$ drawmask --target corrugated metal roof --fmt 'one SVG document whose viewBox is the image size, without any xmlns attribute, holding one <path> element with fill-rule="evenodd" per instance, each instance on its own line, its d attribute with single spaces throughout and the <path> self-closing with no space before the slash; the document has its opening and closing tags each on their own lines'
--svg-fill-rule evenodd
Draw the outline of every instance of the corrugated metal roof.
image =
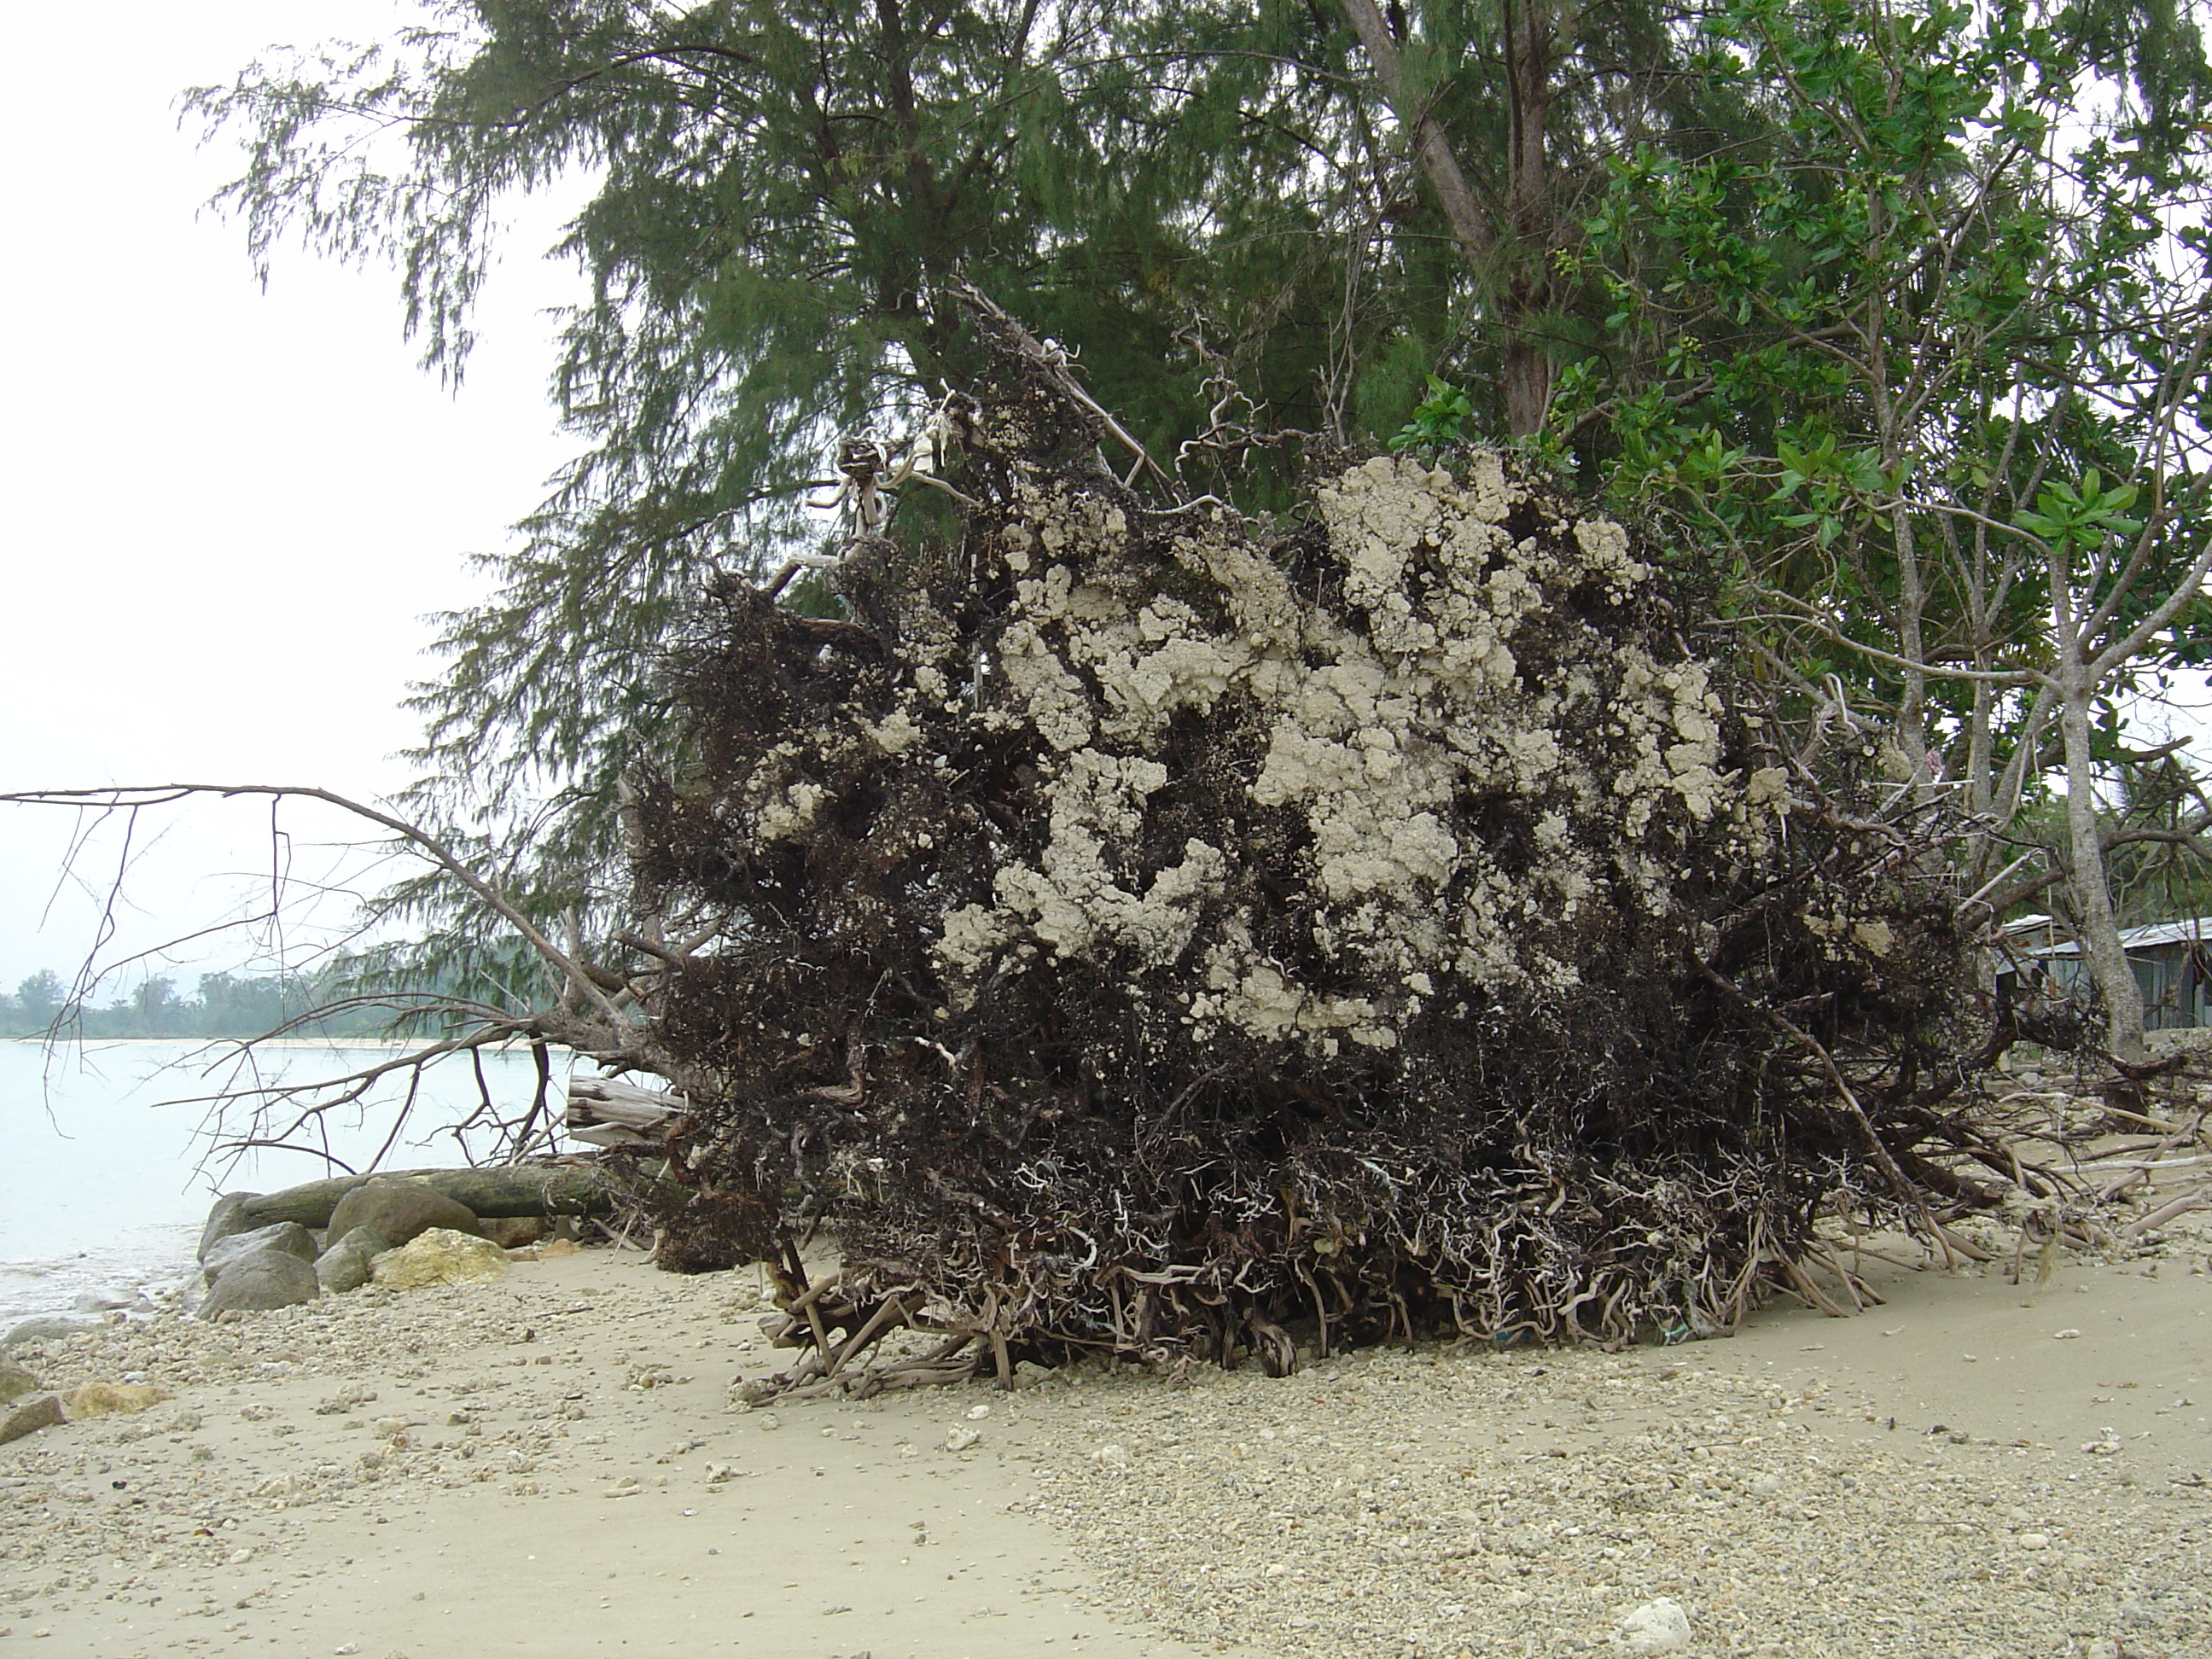
<svg viewBox="0 0 2212 1659">
<path fill-rule="evenodd" d="M 2202 916 L 2121 930 L 2119 938 L 2124 951 L 2151 950 L 2168 945 L 2212 940 L 2212 916 Z M 2072 957 L 2078 954 L 2079 945 L 2074 940 L 2031 950 L 2027 954 L 2039 957 Z"/>
<path fill-rule="evenodd" d="M 2126 948 L 2151 947 L 2178 943 L 2201 941 L 2212 937 L 2212 916 L 2196 918 L 2156 924 L 2121 931 L 2120 939 Z"/>
</svg>

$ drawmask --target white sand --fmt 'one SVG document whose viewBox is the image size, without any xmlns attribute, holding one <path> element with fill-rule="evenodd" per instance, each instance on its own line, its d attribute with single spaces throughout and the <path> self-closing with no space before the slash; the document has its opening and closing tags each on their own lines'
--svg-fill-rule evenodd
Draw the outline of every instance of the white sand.
<svg viewBox="0 0 2212 1659">
<path fill-rule="evenodd" d="M 1773 1310 L 1735 1339 L 1666 1350 L 1367 1352 L 1282 1380 L 1199 1370 L 1187 1384 L 1091 1369 L 1007 1395 L 981 1386 L 746 1413 L 728 1405 L 732 1377 L 769 1369 L 750 1273 L 676 1279 L 612 1250 L 517 1266 L 501 1282 L 398 1295 L 373 1290 L 230 1325 L 171 1318 L 109 1327 L 18 1357 L 54 1387 L 139 1374 L 176 1395 L 143 1415 L 73 1422 L 0 1449 L 0 1653 L 86 1656 L 207 1652 L 295 1656 L 680 1655 L 994 1656 L 1534 1655 L 1605 1650 L 1620 1616 L 1661 1595 L 1689 1610 L 1698 1654 L 2212 1656 L 2212 1289 L 2201 1227 L 2148 1260 L 2066 1266 L 2048 1286 L 1887 1269 L 1888 1304 L 1851 1321 Z M 972 1451 L 944 1450 L 951 1429 L 981 1431 Z"/>
</svg>

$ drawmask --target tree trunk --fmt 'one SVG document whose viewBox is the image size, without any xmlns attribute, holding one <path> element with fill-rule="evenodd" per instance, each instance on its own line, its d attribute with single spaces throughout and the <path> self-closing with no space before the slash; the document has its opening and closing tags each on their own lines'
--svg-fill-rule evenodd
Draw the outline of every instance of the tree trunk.
<svg viewBox="0 0 2212 1659">
<path fill-rule="evenodd" d="M 1411 139 L 1414 155 L 1476 280 L 1486 292 L 1504 342 L 1501 385 L 1509 434 L 1517 438 L 1539 432 L 1546 422 L 1555 387 L 1555 365 L 1533 331 L 1534 322 L 1551 304 L 1551 254 L 1555 227 L 1549 183 L 1546 125 L 1552 100 L 1556 30 L 1549 0 L 1528 0 L 1507 11 L 1504 45 L 1510 105 L 1504 191 L 1507 234 L 1504 240 L 1471 188 L 1454 150 L 1418 87 L 1408 87 L 1402 52 L 1376 0 L 1342 0 L 1386 100 Z"/>
<path fill-rule="evenodd" d="M 2067 814 L 2073 889 L 2081 947 L 2091 978 L 2105 1007 L 2109 1052 L 2132 1063 L 2145 1058 L 2144 1016 L 2139 985 L 2124 955 L 2111 899 L 2097 815 L 2091 751 L 2089 704 L 2094 685 L 2086 683 L 2088 670 L 2070 653 L 2061 671 L 2069 680 L 2062 691 L 2060 723 L 2068 781 Z"/>
<path fill-rule="evenodd" d="M 289 1220 L 314 1229 L 326 1226 L 341 1197 L 374 1178 L 401 1178 L 416 1181 L 460 1203 L 481 1218 L 603 1213 L 612 1208 L 612 1194 L 599 1170 L 579 1165 L 520 1166 L 481 1169 L 446 1169 L 340 1177 L 308 1183 L 248 1200 L 244 1217 L 256 1228 Z"/>
<path fill-rule="evenodd" d="M 1345 9 L 1395 115 L 1407 129 L 1423 174 L 1434 191 L 1462 254 L 1473 264 L 1486 259 L 1494 240 L 1492 228 L 1476 199 L 1443 131 L 1423 103 L 1408 94 L 1401 52 L 1375 0 L 1345 0 Z"/>
<path fill-rule="evenodd" d="M 1504 378 L 1509 434 L 1519 438 L 1540 431 L 1547 419 L 1555 383 L 1554 365 L 1534 332 L 1535 321 L 1550 307 L 1553 227 L 1547 139 L 1548 111 L 1556 92 L 1552 83 L 1557 36 L 1550 0 L 1521 0 L 1506 7 L 1504 39 L 1509 104 L 1506 200 L 1513 237 L 1510 269 L 1504 274 L 1498 314 L 1506 336 Z"/>
</svg>

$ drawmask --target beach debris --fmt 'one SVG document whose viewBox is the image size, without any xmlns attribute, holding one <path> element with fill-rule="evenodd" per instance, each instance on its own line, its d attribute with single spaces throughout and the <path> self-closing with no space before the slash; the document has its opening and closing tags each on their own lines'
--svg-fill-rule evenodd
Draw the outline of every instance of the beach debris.
<svg viewBox="0 0 2212 1659">
<path fill-rule="evenodd" d="M 550 1237 L 535 1243 L 511 1249 L 508 1253 L 511 1261 L 538 1261 L 554 1260 L 580 1254 L 581 1248 L 574 1240 L 561 1237 Z"/>
<path fill-rule="evenodd" d="M 568 1082 L 564 1128 L 569 1140 L 607 1147 L 658 1146 L 684 1106 L 680 1097 L 665 1091 L 645 1089 L 614 1078 L 575 1076 Z"/>
<path fill-rule="evenodd" d="M 66 1420 L 61 1401 L 56 1395 L 46 1394 L 29 1398 L 16 1405 L 0 1419 L 0 1444 L 12 1442 L 40 1429 L 59 1425 Z"/>
<path fill-rule="evenodd" d="M 276 1250 L 312 1264 L 319 1253 L 313 1232 L 296 1223 L 286 1222 L 232 1234 L 216 1241 L 202 1258 L 202 1269 L 210 1286 L 232 1263 L 259 1250 Z"/>
<path fill-rule="evenodd" d="M 484 1168 L 445 1168 L 332 1177 L 264 1194 L 240 1194 L 237 1211 L 245 1226 L 258 1226 L 288 1219 L 312 1228 L 335 1229 L 332 1237 L 349 1229 L 359 1218 L 337 1214 L 344 1199 L 368 1185 L 423 1188 L 463 1206 L 474 1218 L 583 1216 L 606 1212 L 615 1202 L 616 1185 L 605 1167 L 565 1157 Z M 211 1227 L 224 1212 L 226 1200 L 210 1216 Z"/>
<path fill-rule="evenodd" d="M 310 1261 L 283 1249 L 261 1249 L 242 1255 L 227 1263 L 196 1311 L 199 1319 L 211 1320 L 222 1315 L 266 1310 L 311 1302 L 321 1293 L 315 1272 Z"/>
<path fill-rule="evenodd" d="M 368 1227 L 387 1240 L 389 1248 L 403 1247 L 427 1231 L 434 1229 L 475 1237 L 479 1233 L 477 1216 L 467 1206 L 419 1182 L 396 1177 L 372 1178 L 338 1200 L 328 1222 L 331 1235 L 339 1238 L 357 1227 Z"/>
<path fill-rule="evenodd" d="M 479 1218 L 477 1222 L 477 1230 L 485 1237 L 505 1249 L 511 1251 L 537 1243 L 544 1237 L 551 1224 L 548 1218 L 540 1216 Z"/>
<path fill-rule="evenodd" d="M 945 1441 L 945 1448 L 948 1452 L 959 1453 L 972 1449 L 981 1443 L 982 1436 L 979 1431 L 963 1427 L 955 1427 L 948 1431 Z"/>
<path fill-rule="evenodd" d="M 1674 1600 L 1663 1597 L 1638 1605 L 1617 1622 L 1613 1637 L 1613 1646 L 1621 1652 L 1636 1655 L 1667 1653 L 1689 1647 L 1693 1636 L 1686 1611 Z"/>
<path fill-rule="evenodd" d="M 349 1228 L 313 1261 L 317 1279 L 325 1293 L 342 1295 L 370 1281 L 374 1257 L 395 1248 L 393 1241 L 373 1226 L 362 1224 Z"/>
<path fill-rule="evenodd" d="M 69 1419 L 75 1420 L 106 1416 L 138 1413 L 173 1396 L 168 1389 L 151 1384 L 91 1381 L 79 1386 L 66 1396 L 65 1407 Z"/>
<path fill-rule="evenodd" d="M 376 1389 L 361 1382 L 347 1383 L 331 1395 L 325 1398 L 313 1407 L 314 1414 L 326 1416 L 349 1413 L 357 1406 L 375 1402 L 380 1396 Z"/>
<path fill-rule="evenodd" d="M 431 1227 L 417 1234 L 407 1244 L 375 1256 L 372 1270 L 375 1284 L 387 1288 L 406 1290 L 445 1284 L 499 1279 L 509 1270 L 506 1255 L 496 1244 L 475 1235 L 442 1227 Z"/>
</svg>

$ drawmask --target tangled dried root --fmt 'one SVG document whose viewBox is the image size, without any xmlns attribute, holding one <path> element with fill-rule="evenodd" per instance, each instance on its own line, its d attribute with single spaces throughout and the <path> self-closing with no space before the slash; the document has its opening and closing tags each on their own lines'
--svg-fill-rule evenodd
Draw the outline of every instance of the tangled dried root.
<svg viewBox="0 0 2212 1659">
<path fill-rule="evenodd" d="M 1382 458 L 1335 471 L 1280 533 L 1214 503 L 1151 509 L 1097 459 L 1101 422 L 1017 328 L 986 313 L 1006 378 L 958 413 L 964 531 L 944 546 L 867 541 L 841 575 L 848 620 L 799 617 L 736 581 L 716 586 L 670 672 L 696 742 L 696 769 L 639 784 L 636 874 L 643 902 L 723 915 L 715 941 L 665 974 L 653 1009 L 661 1042 L 720 1087 L 697 1097 L 675 1147 L 691 1194 L 659 1218 L 682 1250 L 775 1264 L 802 1387 L 842 1386 L 879 1336 L 907 1326 L 943 1333 L 940 1352 L 862 1384 L 923 1380 L 1074 1351 L 1294 1364 L 1293 1326 L 1319 1350 L 1446 1328 L 1493 1340 L 1701 1334 L 1730 1326 L 1771 1276 L 1795 1273 L 1824 1204 L 1922 1217 L 1960 1194 L 1936 1153 L 1980 1142 L 1965 1082 L 1969 968 L 1934 810 L 1850 748 L 1816 775 L 1675 609 L 1623 529 L 1480 452 L 1449 468 Z M 792 1233 L 828 1219 L 843 1249 L 838 1273 L 810 1282 Z"/>
</svg>

